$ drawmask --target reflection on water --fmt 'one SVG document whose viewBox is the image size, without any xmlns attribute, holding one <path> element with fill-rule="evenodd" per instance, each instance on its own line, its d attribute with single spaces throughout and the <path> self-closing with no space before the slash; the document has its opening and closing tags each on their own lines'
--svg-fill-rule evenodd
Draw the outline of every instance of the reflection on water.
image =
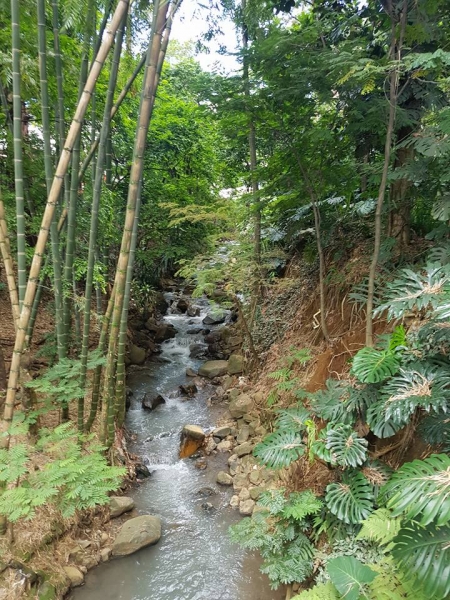
<svg viewBox="0 0 450 600">
<path fill-rule="evenodd" d="M 153 475 L 132 492 L 139 514 L 160 514 L 163 525 L 163 534 L 159 544 L 144 549 L 130 556 L 113 560 L 94 569 L 87 575 L 85 586 L 74 590 L 72 597 L 76 600 L 278 600 L 284 596 L 270 590 L 267 578 L 259 573 L 257 558 L 246 554 L 229 540 L 228 527 L 240 517 L 228 505 L 231 491 L 215 485 L 215 474 L 226 461 L 228 454 L 209 459 L 209 468 L 204 471 L 197 470 L 192 459 L 178 460 L 179 434 L 185 424 L 197 424 L 209 430 L 214 424 L 214 416 L 205 401 L 208 391 L 201 389 L 194 399 L 184 400 L 172 392 L 188 379 L 184 373 L 188 367 L 197 369 L 201 361 L 189 357 L 189 345 L 201 341 L 201 335 L 186 335 L 187 328 L 200 325 L 208 305 L 201 299 L 202 315 L 192 318 L 181 315 L 168 315 L 165 319 L 178 329 L 177 337 L 162 344 L 161 360 L 129 374 L 128 384 L 134 391 L 132 404 L 127 417 L 127 427 L 138 436 L 133 450 L 144 458 Z M 164 395 L 167 402 L 151 412 L 141 410 L 141 398 L 145 392 Z M 218 493 L 204 499 L 197 492 L 205 486 L 213 487 Z M 204 507 L 206 501 L 213 506 Z"/>
</svg>

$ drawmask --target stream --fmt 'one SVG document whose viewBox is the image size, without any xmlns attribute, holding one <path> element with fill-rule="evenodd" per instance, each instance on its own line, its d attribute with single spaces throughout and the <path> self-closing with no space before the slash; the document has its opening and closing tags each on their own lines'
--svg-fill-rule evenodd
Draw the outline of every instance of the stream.
<svg viewBox="0 0 450 600">
<path fill-rule="evenodd" d="M 131 369 L 126 382 L 133 391 L 131 406 L 127 416 L 126 427 L 137 436 L 131 450 L 142 457 L 152 474 L 127 494 L 134 497 L 138 514 L 157 514 L 161 516 L 163 529 L 162 538 L 156 545 L 145 548 L 134 554 L 99 565 L 88 573 L 84 587 L 73 590 L 71 598 L 75 600 L 277 600 L 284 596 L 270 589 L 267 577 L 259 572 L 260 559 L 244 551 L 229 540 L 228 527 L 240 519 L 238 512 L 228 507 L 232 491 L 215 483 L 217 472 L 227 466 L 228 453 L 208 456 L 208 468 L 200 471 L 195 465 L 195 459 L 178 459 L 180 431 L 185 424 L 196 424 L 208 431 L 212 430 L 224 407 L 208 406 L 206 399 L 212 395 L 213 385 L 205 384 L 192 399 L 184 399 L 178 395 L 178 386 L 190 380 L 185 374 L 188 367 L 197 370 L 202 361 L 189 357 L 191 344 L 202 342 L 202 335 L 187 334 L 188 330 L 200 326 L 208 308 L 207 300 L 200 299 L 195 303 L 202 308 L 200 316 L 192 317 L 182 314 L 169 314 L 163 319 L 177 328 L 177 337 L 162 343 L 160 356 L 141 367 Z M 141 399 L 145 392 L 164 395 L 167 402 L 150 412 L 141 409 Z M 208 497 L 200 496 L 198 491 L 205 487 L 214 488 L 217 493 Z M 169 303 L 174 296 L 167 294 Z"/>
</svg>

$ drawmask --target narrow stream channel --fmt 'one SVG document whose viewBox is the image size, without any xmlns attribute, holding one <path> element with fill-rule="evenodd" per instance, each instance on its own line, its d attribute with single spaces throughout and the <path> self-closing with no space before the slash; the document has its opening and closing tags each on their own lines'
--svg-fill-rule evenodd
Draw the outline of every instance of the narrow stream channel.
<svg viewBox="0 0 450 600">
<path fill-rule="evenodd" d="M 211 394 L 212 385 L 205 385 L 193 399 L 185 400 L 177 395 L 178 386 L 188 380 L 185 373 L 188 367 L 197 369 L 201 361 L 189 357 L 189 345 L 202 340 L 201 335 L 188 334 L 188 330 L 200 325 L 208 307 L 207 301 L 199 300 L 203 314 L 193 318 L 185 315 L 169 314 L 164 319 L 175 326 L 178 332 L 175 338 L 162 343 L 162 352 L 157 360 L 129 373 L 128 385 L 133 391 L 132 405 L 128 413 L 126 426 L 138 437 L 132 450 L 143 457 L 152 474 L 150 478 L 139 484 L 129 495 L 133 496 L 139 514 L 159 514 L 164 527 L 162 537 L 158 544 L 144 549 L 130 556 L 113 560 L 94 569 L 86 576 L 86 585 L 73 591 L 72 600 L 278 600 L 283 596 L 271 590 L 267 578 L 259 572 L 260 559 L 246 553 L 228 539 L 228 527 L 239 519 L 239 514 L 228 506 L 231 490 L 219 487 L 215 482 L 217 472 L 226 465 L 228 453 L 208 457 L 208 469 L 198 470 L 193 459 L 178 459 L 180 431 L 185 424 L 197 424 L 210 431 L 223 408 L 208 407 L 206 400 Z M 145 392 L 164 395 L 167 402 L 151 412 L 141 409 L 141 399 Z M 205 498 L 198 494 L 205 486 L 213 488 L 218 493 Z M 214 508 L 203 506 L 208 501 Z"/>
</svg>

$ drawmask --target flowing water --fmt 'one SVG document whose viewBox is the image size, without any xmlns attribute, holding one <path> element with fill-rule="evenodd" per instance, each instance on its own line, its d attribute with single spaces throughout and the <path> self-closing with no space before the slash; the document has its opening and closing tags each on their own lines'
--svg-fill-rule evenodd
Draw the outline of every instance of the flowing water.
<svg viewBox="0 0 450 600">
<path fill-rule="evenodd" d="M 164 319 L 175 326 L 178 332 L 175 338 L 162 343 L 162 352 L 157 360 L 129 373 L 128 384 L 133 390 L 132 404 L 127 416 L 127 426 L 137 437 L 132 450 L 143 457 L 153 475 L 131 491 L 139 514 L 157 514 L 161 516 L 163 527 L 162 537 L 158 544 L 144 549 L 130 556 L 113 560 L 94 569 L 86 576 L 86 585 L 73 591 L 73 600 L 278 600 L 283 596 L 270 590 L 267 578 L 259 572 L 259 559 L 246 553 L 228 539 L 228 527 L 239 519 L 237 512 L 229 507 L 230 489 L 221 488 L 215 482 L 217 471 L 225 467 L 228 453 L 208 458 L 208 469 L 198 470 L 193 459 L 178 459 L 180 431 L 185 424 L 198 424 L 208 431 L 213 427 L 218 415 L 217 410 L 208 406 L 206 400 L 212 391 L 209 385 L 199 391 L 195 398 L 187 400 L 177 394 L 178 386 L 188 380 L 185 373 L 188 367 L 197 369 L 201 361 L 189 357 L 189 345 L 201 341 L 201 335 L 187 334 L 188 330 L 199 326 L 207 308 L 207 302 L 200 300 L 202 315 L 192 318 L 185 315 L 168 314 Z M 145 392 L 164 395 L 167 402 L 151 412 L 141 409 L 141 399 Z M 197 493 L 206 486 L 214 488 L 218 493 L 206 498 Z"/>
</svg>

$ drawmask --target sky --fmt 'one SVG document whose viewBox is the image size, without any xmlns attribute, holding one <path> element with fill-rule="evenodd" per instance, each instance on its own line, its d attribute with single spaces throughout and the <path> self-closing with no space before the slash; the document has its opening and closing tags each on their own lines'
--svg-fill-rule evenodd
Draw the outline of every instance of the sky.
<svg viewBox="0 0 450 600">
<path fill-rule="evenodd" d="M 225 46 L 229 52 L 235 52 L 237 48 L 237 41 L 233 22 L 229 19 L 224 19 L 221 23 L 221 28 L 224 35 L 215 36 L 215 39 L 206 44 L 210 50 L 209 54 L 203 52 L 198 54 L 196 58 L 205 70 L 213 70 L 219 66 L 227 72 L 235 71 L 238 67 L 238 63 L 233 56 L 224 55 L 219 53 L 220 46 Z M 198 0 L 184 0 L 179 11 L 176 16 L 173 25 L 171 37 L 181 42 L 193 41 L 197 42 L 208 29 L 208 25 L 206 21 L 207 9 L 200 6 Z"/>
</svg>

